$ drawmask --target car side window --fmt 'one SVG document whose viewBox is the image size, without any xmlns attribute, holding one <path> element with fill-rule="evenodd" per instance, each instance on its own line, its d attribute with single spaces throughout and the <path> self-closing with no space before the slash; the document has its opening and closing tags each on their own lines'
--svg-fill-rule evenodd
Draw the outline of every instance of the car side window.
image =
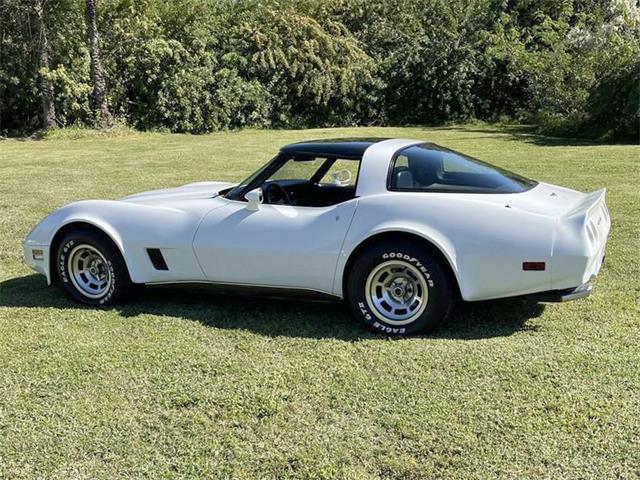
<svg viewBox="0 0 640 480">
<path fill-rule="evenodd" d="M 404 168 L 408 169 L 408 157 L 405 155 L 400 154 L 396 159 L 395 163 L 394 168 L 400 169 Z"/>
<path fill-rule="evenodd" d="M 388 181 L 389 190 L 406 191 L 421 191 L 467 193 L 516 193 L 526 191 L 537 184 L 533 181 L 465 155 L 431 144 L 425 143 L 404 148 L 394 158 Z"/>
</svg>

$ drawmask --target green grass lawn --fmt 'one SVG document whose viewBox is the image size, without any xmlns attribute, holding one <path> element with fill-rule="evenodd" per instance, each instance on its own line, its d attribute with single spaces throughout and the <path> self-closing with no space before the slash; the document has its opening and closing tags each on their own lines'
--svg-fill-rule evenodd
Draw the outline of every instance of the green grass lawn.
<svg viewBox="0 0 640 480">
<path fill-rule="evenodd" d="M 640 474 L 640 171 L 640 146 L 594 145 L 519 134 L 487 127 L 450 128 L 366 128 L 293 131 L 247 131 L 206 135 L 132 134 L 119 137 L 0 142 L 0 478 L 441 478 L 637 478 Z M 350 136 L 401 136 L 430 140 L 537 179 L 588 192 L 605 186 L 613 227 L 606 260 L 591 297 L 571 303 L 545 305 L 509 300 L 462 305 L 447 324 L 432 336 L 393 340 L 365 332 L 342 305 L 214 296 L 206 290 L 147 289 L 129 305 L 107 311 L 78 307 L 23 265 L 20 242 L 43 215 L 69 202 L 89 198 L 116 198 L 143 190 L 170 187 L 201 180 L 240 180 L 275 154 L 280 144 L 312 138 Z"/>
</svg>

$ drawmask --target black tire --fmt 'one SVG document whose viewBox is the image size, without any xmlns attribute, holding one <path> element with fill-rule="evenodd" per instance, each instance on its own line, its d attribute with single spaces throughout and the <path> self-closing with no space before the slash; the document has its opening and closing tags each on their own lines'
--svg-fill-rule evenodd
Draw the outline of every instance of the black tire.
<svg viewBox="0 0 640 480">
<path fill-rule="evenodd" d="M 56 256 L 56 267 L 59 280 L 65 291 L 71 298 L 80 303 L 96 307 L 106 307 L 123 302 L 132 288 L 132 283 L 127 269 L 121 254 L 113 242 L 106 235 L 87 229 L 80 229 L 67 233 L 61 240 Z M 80 285 L 87 282 L 87 276 L 80 278 L 72 277 L 71 264 L 76 255 L 82 256 L 83 245 L 87 247 L 85 251 L 97 251 L 92 258 L 98 258 L 99 266 L 98 274 L 109 280 L 106 284 L 103 291 L 92 294 L 84 290 Z"/>
<path fill-rule="evenodd" d="M 368 328 L 374 331 L 391 335 L 409 335 L 419 333 L 427 334 L 433 331 L 450 313 L 454 304 L 454 285 L 446 266 L 442 265 L 440 260 L 426 248 L 413 242 L 386 242 L 374 245 L 361 252 L 355 260 L 349 274 L 347 281 L 347 300 L 355 316 L 363 321 Z M 413 310 L 400 308 L 396 309 L 381 299 L 389 297 L 391 289 L 386 289 L 387 297 L 380 293 L 382 287 L 372 288 L 371 285 L 381 285 L 375 281 L 377 274 L 385 278 L 397 278 L 401 285 L 408 286 L 406 292 L 404 288 L 395 292 L 405 292 L 407 296 L 398 296 L 403 302 L 405 298 L 411 299 L 408 303 L 420 305 Z M 426 292 L 422 292 L 422 297 L 426 301 L 418 302 L 419 297 L 409 295 L 410 292 L 421 290 L 426 285 Z M 393 316 L 396 312 L 409 318 L 394 320 L 388 317 Z M 407 273 L 384 273 L 388 270 Z M 368 294 L 370 290 L 378 293 Z M 371 274 L 371 283 L 367 284 Z M 410 278 L 408 282 L 402 278 Z M 390 312 L 384 311 L 388 307 Z"/>
</svg>

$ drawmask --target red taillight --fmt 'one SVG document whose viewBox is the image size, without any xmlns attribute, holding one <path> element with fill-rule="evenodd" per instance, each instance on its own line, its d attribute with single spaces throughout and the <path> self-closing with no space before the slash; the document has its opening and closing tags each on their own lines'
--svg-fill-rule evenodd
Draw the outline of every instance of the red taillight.
<svg viewBox="0 0 640 480">
<path fill-rule="evenodd" d="M 522 267 L 523 271 L 544 271 L 546 267 L 546 266 L 545 262 L 523 262 Z"/>
</svg>

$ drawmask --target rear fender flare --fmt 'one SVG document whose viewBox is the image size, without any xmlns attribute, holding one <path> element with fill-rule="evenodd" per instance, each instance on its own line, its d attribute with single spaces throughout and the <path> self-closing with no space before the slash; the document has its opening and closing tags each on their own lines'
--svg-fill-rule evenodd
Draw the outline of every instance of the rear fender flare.
<svg viewBox="0 0 640 480">
<path fill-rule="evenodd" d="M 434 230 L 430 231 L 414 226 L 404 224 L 400 225 L 389 223 L 379 225 L 379 226 L 371 230 L 367 236 L 356 241 L 350 241 L 346 239 L 338 261 L 333 285 L 334 293 L 344 298 L 343 286 L 347 270 L 359 248 L 365 244 L 370 242 L 376 237 L 386 234 L 395 233 L 409 235 L 417 237 L 430 244 L 439 251 L 447 262 L 458 286 L 461 290 L 462 284 L 460 281 L 456 260 L 456 251 L 454 246 L 445 236 Z"/>
</svg>

